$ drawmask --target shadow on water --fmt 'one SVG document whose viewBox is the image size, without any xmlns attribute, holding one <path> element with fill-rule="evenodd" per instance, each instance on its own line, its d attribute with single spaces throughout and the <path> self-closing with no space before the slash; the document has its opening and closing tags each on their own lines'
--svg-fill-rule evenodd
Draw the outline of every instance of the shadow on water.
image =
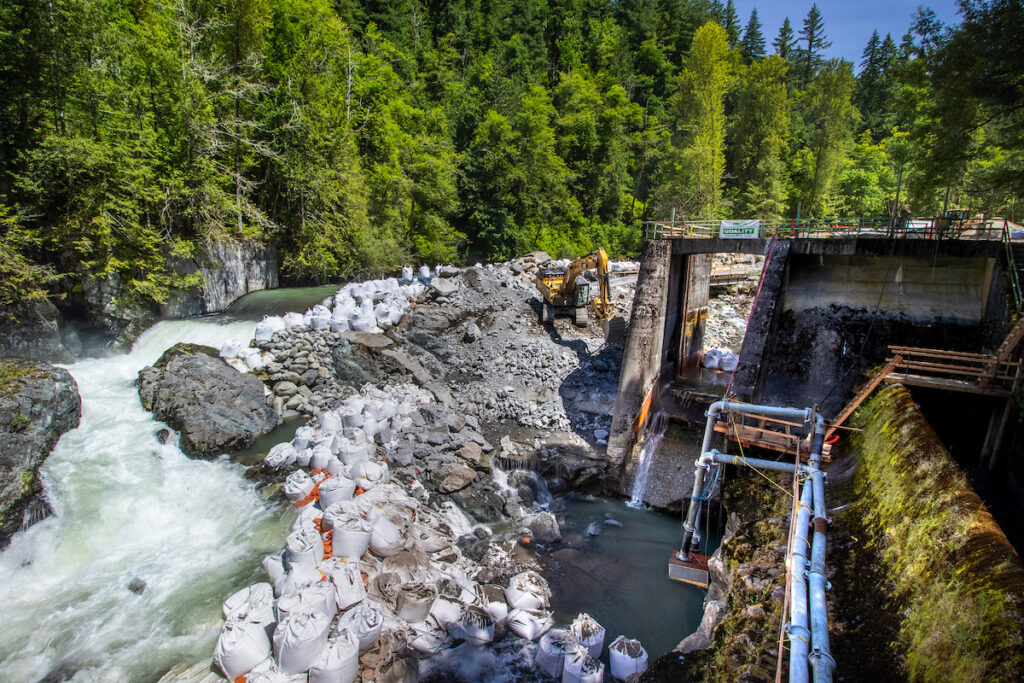
<svg viewBox="0 0 1024 683">
<path fill-rule="evenodd" d="M 334 295 L 343 286 L 337 283 L 323 286 L 287 288 L 264 290 L 250 293 L 236 300 L 222 313 L 217 316 L 230 319 L 257 320 L 266 315 L 283 315 L 288 312 L 303 313 L 309 308 Z"/>
<path fill-rule="evenodd" d="M 606 646 L 619 635 L 640 639 L 652 660 L 675 647 L 684 637 L 696 629 L 702 616 L 705 591 L 670 580 L 667 576 L 667 563 L 670 552 L 678 546 L 681 536 L 681 521 L 678 517 L 629 508 L 624 501 L 602 499 L 568 499 L 564 515 L 563 542 L 557 550 L 541 558 L 553 592 L 552 604 L 557 625 L 569 624 L 579 612 L 587 612 L 606 628 Z M 596 536 L 586 536 L 587 527 L 595 522 L 601 532 Z M 622 527 L 605 524 L 606 518 L 619 521 Z"/>
</svg>

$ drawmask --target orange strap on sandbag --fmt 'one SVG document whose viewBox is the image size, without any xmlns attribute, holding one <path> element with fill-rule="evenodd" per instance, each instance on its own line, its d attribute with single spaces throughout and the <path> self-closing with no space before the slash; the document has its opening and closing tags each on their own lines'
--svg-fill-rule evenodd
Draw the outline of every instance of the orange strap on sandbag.
<svg viewBox="0 0 1024 683">
<path fill-rule="evenodd" d="M 295 505 L 298 508 L 304 507 L 312 502 L 319 500 L 319 485 L 331 477 L 333 475 L 328 474 L 319 482 L 315 483 L 309 494 Z"/>
</svg>

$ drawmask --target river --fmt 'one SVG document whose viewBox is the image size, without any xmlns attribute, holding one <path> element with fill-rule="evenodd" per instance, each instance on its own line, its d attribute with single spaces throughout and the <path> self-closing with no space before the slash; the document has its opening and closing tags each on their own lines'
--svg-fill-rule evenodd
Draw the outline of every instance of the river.
<svg viewBox="0 0 1024 683">
<path fill-rule="evenodd" d="M 161 444 L 155 433 L 162 427 L 140 404 L 135 383 L 138 371 L 157 360 L 172 344 L 184 341 L 219 347 L 226 339 L 250 339 L 255 321 L 266 312 L 300 311 L 333 292 L 332 286 L 259 293 L 243 299 L 226 314 L 200 319 L 160 322 L 145 332 L 128 353 L 82 360 L 66 367 L 77 381 L 82 400 L 81 425 L 63 436 L 41 470 L 44 489 L 55 514 L 15 537 L 7 550 L 0 554 L 0 604 L 4 605 L 3 637 L 0 641 L 0 681 L 153 681 L 176 664 L 209 659 L 221 625 L 220 604 L 231 592 L 265 578 L 259 565 L 264 554 L 280 550 L 295 514 L 289 507 L 266 502 L 244 475 L 246 467 L 225 457 L 209 461 L 188 459 L 173 443 Z M 555 598 L 559 617 L 584 608 L 609 620 L 609 643 L 620 628 L 633 637 L 648 634 L 652 658 L 697 626 L 701 593 L 668 583 L 663 565 L 672 544 L 677 542 L 677 525 L 664 518 L 643 522 L 644 512 L 624 509 L 624 503 L 605 503 L 599 512 L 613 511 L 628 526 L 610 529 L 587 544 L 617 566 L 649 555 L 650 561 L 632 571 L 631 597 L 587 605 L 588 596 L 576 594 Z M 652 630 L 647 605 L 664 604 L 662 585 L 680 604 L 658 614 L 674 616 Z M 598 509 L 572 505 L 569 515 L 570 534 L 578 534 L 584 508 L 588 519 Z M 141 594 L 128 589 L 135 578 L 146 583 Z"/>
</svg>

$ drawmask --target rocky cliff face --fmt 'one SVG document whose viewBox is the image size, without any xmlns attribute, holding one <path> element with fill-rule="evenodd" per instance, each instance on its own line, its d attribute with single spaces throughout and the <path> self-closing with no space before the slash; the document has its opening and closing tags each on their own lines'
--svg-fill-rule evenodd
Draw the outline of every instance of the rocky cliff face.
<svg viewBox="0 0 1024 683">
<path fill-rule="evenodd" d="M 24 510 L 41 492 L 38 470 L 60 436 L 78 425 L 81 414 L 81 403 L 76 383 L 67 371 L 39 362 L 22 359 L 0 359 L 0 548 L 5 547 L 22 523 Z"/>
<path fill-rule="evenodd" d="M 45 301 L 23 302 L 0 308 L 0 357 L 17 357 L 58 362 L 71 362 L 76 349 L 73 339 L 66 340 L 62 335 L 59 312 L 51 302 Z"/>
<path fill-rule="evenodd" d="M 189 259 L 170 259 L 169 264 L 175 271 L 184 275 L 201 273 L 206 285 L 198 295 L 193 291 L 175 291 L 160 311 L 162 317 L 179 318 L 223 311 L 236 299 L 248 293 L 278 287 L 278 255 L 275 247 L 248 241 L 220 240 L 204 244 L 204 253 Z"/>
<path fill-rule="evenodd" d="M 143 407 L 152 411 L 155 417 L 181 432 L 181 449 L 192 457 L 210 457 L 251 447 L 258 437 L 274 429 L 281 421 L 277 412 L 266 403 L 263 383 L 253 375 L 239 373 L 219 357 L 217 349 L 191 344 L 177 344 L 164 353 L 154 366 L 144 368 L 139 374 L 139 392 Z"/>
</svg>

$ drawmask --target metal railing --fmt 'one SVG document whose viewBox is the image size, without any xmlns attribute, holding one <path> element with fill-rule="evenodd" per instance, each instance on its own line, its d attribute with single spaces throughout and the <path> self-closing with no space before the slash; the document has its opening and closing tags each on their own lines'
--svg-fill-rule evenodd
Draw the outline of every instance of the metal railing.
<svg viewBox="0 0 1024 683">
<path fill-rule="evenodd" d="M 1012 235 L 1008 223 L 1004 218 L 1003 222 L 1001 238 L 1004 244 L 1011 288 L 1017 310 L 1021 311 L 1024 304 L 1024 298 L 1022 294 L 1019 274 L 1013 249 Z"/>
<path fill-rule="evenodd" d="M 996 220 L 947 221 L 942 219 L 902 219 L 894 225 L 891 217 L 834 217 L 828 218 L 776 219 L 759 219 L 759 238 L 823 238 L 878 237 L 924 239 L 992 240 L 1002 240 L 1006 221 Z M 693 220 L 659 221 L 643 221 L 642 226 L 645 239 L 698 239 L 718 238 L 721 224 L 720 219 L 699 219 Z"/>
</svg>

